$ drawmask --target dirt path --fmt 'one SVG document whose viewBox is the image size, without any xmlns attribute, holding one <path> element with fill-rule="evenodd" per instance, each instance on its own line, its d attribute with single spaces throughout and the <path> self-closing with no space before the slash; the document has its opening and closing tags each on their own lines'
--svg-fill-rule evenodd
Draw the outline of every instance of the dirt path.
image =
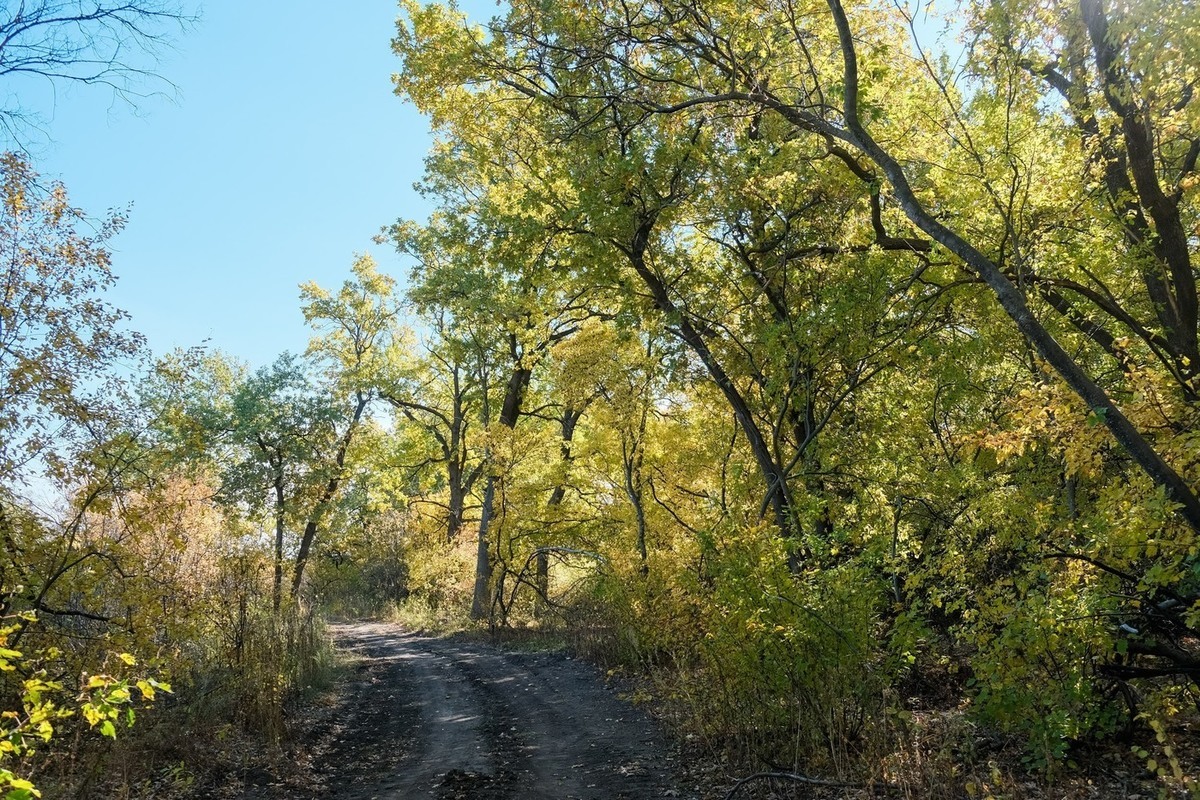
<svg viewBox="0 0 1200 800">
<path fill-rule="evenodd" d="M 574 800 L 636 800 L 690 796 L 673 788 L 669 777 L 671 757 L 663 738 L 644 715 L 609 692 L 596 668 L 560 654 L 503 652 L 486 644 L 421 636 L 381 622 L 333 625 L 338 644 L 357 659 L 355 676 L 343 688 L 336 705 L 306 739 L 317 792 L 278 792 L 275 797 L 334 797 L 356 800 L 395 798 Z"/>
</svg>

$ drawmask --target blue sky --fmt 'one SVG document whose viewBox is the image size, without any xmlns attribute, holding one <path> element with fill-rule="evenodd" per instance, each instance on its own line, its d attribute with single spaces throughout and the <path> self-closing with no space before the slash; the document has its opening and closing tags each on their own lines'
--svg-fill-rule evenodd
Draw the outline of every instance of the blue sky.
<svg viewBox="0 0 1200 800">
<path fill-rule="evenodd" d="M 309 279 L 332 288 L 344 281 L 356 253 L 371 252 L 386 271 L 402 279 L 409 269 L 389 247 L 372 245 L 372 235 L 399 216 L 423 218 L 430 210 L 412 189 L 428 147 L 427 122 L 391 92 L 390 76 L 399 66 L 389 47 L 398 10 L 393 0 L 356 0 L 342 4 L 305 0 L 284 2 L 208 0 L 198 26 L 178 38 L 174 52 L 166 53 L 158 70 L 179 88 L 176 100 L 149 98 L 133 114 L 100 88 L 58 88 L 52 105 L 41 105 L 51 143 L 34 145 L 35 162 L 42 175 L 63 180 L 74 204 L 94 214 L 133 203 L 129 224 L 114 244 L 114 272 L 121 278 L 108 299 L 133 315 L 131 327 L 146 334 L 155 353 L 207 342 L 257 367 L 284 350 L 302 351 L 309 336 L 298 307 L 298 284 Z M 478 20 L 497 12 L 490 0 L 462 4 Z"/>
</svg>

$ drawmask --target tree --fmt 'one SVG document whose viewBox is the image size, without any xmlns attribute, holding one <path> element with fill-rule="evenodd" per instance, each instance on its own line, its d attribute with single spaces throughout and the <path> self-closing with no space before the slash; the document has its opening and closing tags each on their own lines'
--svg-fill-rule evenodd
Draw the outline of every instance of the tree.
<svg viewBox="0 0 1200 800">
<path fill-rule="evenodd" d="M 153 84 L 172 86 L 152 71 L 159 51 L 169 43 L 168 29 L 185 27 L 195 20 L 178 3 L 160 0 L 130 0 L 126 2 L 86 2 L 82 0 L 31 0 L 6 4 L 0 15 L 0 75 L 8 86 L 20 86 L 22 79 L 41 78 L 53 85 L 70 82 L 109 88 L 114 97 L 132 106 L 145 97 Z M 22 142 L 25 132 L 39 120 L 36 112 L 20 105 L 19 93 L 9 89 L 0 110 L 0 128 L 11 142 Z"/>
<path fill-rule="evenodd" d="M 337 292 L 333 293 L 310 282 L 301 287 L 302 308 L 306 321 L 319 333 L 311 340 L 308 352 L 325 370 L 325 379 L 334 402 L 340 405 L 337 437 L 323 453 L 318 468 L 324 482 L 312 500 L 295 557 L 291 585 L 292 600 L 299 598 L 305 570 L 315 539 L 338 494 L 347 469 L 347 455 L 372 401 L 378 396 L 378 387 L 385 383 L 389 365 L 397 358 L 398 308 L 394 294 L 395 280 L 378 272 L 373 259 L 363 255 L 352 266 L 353 279 L 345 281 Z"/>
<path fill-rule="evenodd" d="M 788 139 L 760 118 L 648 115 L 645 106 L 679 99 L 669 79 L 649 85 L 620 70 L 620 26 L 585 12 L 582 26 L 567 25 L 559 14 L 516 13 L 492 26 L 497 36 L 484 41 L 437 7 L 413 8 L 394 45 L 409 67 L 397 77 L 398 87 L 410 95 L 457 144 L 430 161 L 431 170 L 448 176 L 430 183 L 458 190 L 471 169 L 444 170 L 446 164 L 482 162 L 483 180 L 473 196 L 516 211 L 498 227 L 508 238 L 539 225 L 561 242 L 557 268 L 579 287 L 614 286 L 622 305 L 649 327 L 661 327 L 691 350 L 731 406 L 763 483 L 761 506 L 790 545 L 793 566 L 799 567 L 810 536 L 820 539 L 831 524 L 821 507 L 830 488 L 817 437 L 864 386 L 885 372 L 896 350 L 919 342 L 937 323 L 936 302 L 904 310 L 892 300 L 895 285 L 926 261 L 930 244 L 888 231 L 878 190 L 866 191 L 844 161 L 852 156 L 819 140 Z M 502 138 L 469 120 L 460 91 L 508 114 Z M 433 51 L 451 54 L 438 65 L 425 63 Z M 476 71 L 468 78 L 444 66 Z M 446 92 L 444 82 L 459 80 L 456 91 Z"/>
<path fill-rule="evenodd" d="M 83 211 L 71 206 L 65 188 L 57 183 L 44 187 L 26 159 L 12 153 L 0 157 L 4 200 L 0 213 L 0 257 L 4 266 L 0 281 L 0 479 L 6 485 L 42 468 L 65 469 L 60 452 L 73 435 L 83 434 L 90 417 L 105 411 L 104 392 L 98 385 L 116 360 L 136 358 L 141 346 L 140 336 L 121 330 L 126 315 L 100 297 L 114 282 L 107 242 L 122 229 L 125 219 L 117 214 L 91 225 Z"/>
<path fill-rule="evenodd" d="M 105 302 L 100 294 L 113 283 L 106 241 L 119 230 L 124 220 L 115 216 L 99 223 L 91 233 L 78 231 L 87 225 L 85 213 L 71 206 L 61 183 L 41 188 L 36 174 L 22 157 L 9 153 L 0 160 L 3 177 L 3 205 L 0 209 L 0 257 L 5 267 L 0 282 L 0 543 L 6 554 L 0 580 L 4 611 L 22 603 L 13 594 L 29 592 L 36 607 L 49 589 L 79 563 L 72 549 L 94 506 L 107 503 L 140 453 L 129 433 L 130 414 L 123 404 L 129 400 L 109 375 L 117 361 L 139 357 L 141 337 L 120 330 L 125 315 Z M 72 507 L 62 520 L 40 512 L 27 500 L 26 487 L 34 483 L 62 494 Z M 24 535 L 62 526 L 62 536 L 52 541 L 51 566 L 26 561 Z"/>
<path fill-rule="evenodd" d="M 123 330 L 125 315 L 106 302 L 102 293 L 113 283 L 107 242 L 124 224 L 119 214 L 95 221 L 71 205 L 62 184 L 43 185 L 25 159 L 11 153 L 0 156 L 0 451 L 0 634 L 4 642 L 3 689 L 6 705 L 3 736 L 11 745 L 3 756 L 26 755 L 51 738 L 62 721 L 76 713 L 67 697 L 78 697 L 76 707 L 102 734 L 115 736 L 116 707 L 130 702 L 132 681 L 104 674 L 104 664 L 126 645 L 145 645 L 146 619 L 134 619 L 131 599 L 154 603 L 152 583 L 138 574 L 148 539 L 142 517 L 124 504 L 132 495 L 153 489 L 146 473 L 153 460 L 144 435 L 149 421 L 126 385 L 113 374 L 141 357 L 141 337 Z M 12 796 L 31 797 L 32 785 L 0 765 L 0 783 Z M 144 682 L 143 698 L 152 698 L 156 684 Z M 133 666 L 137 659 L 126 652 L 120 662 Z"/>
<path fill-rule="evenodd" d="M 344 482 L 352 466 L 354 441 L 368 419 L 369 407 L 392 371 L 398 329 L 392 279 L 378 273 L 373 261 L 365 256 L 353 263 L 353 276 L 334 293 L 309 282 L 300 288 L 305 318 L 317 331 L 303 357 L 285 353 L 272 364 L 246 376 L 244 369 L 219 356 L 195 360 L 194 354 L 173 357 L 162 364 L 150 402 L 159 407 L 160 431 L 178 463 L 210 467 L 219 478 L 218 499 L 229 508 L 239 508 L 253 519 L 263 515 L 269 518 L 273 556 L 273 609 L 280 611 L 285 573 L 290 560 L 290 598 L 299 599 L 306 567 L 325 523 L 341 499 Z"/>
<path fill-rule="evenodd" d="M 493 444 L 511 436 L 527 410 L 526 397 L 537 370 L 544 365 L 553 346 L 574 334 L 584 319 L 609 314 L 602 299 L 606 289 L 565 280 L 564 260 L 576 257 L 556 230 L 545 227 L 509 196 L 479 197 L 477 190 L 492 174 L 498 178 L 514 171 L 528 175 L 531 166 L 518 160 L 526 154 L 508 148 L 501 127 L 489 127 L 473 147 L 448 150 L 431 159 L 422 191 L 443 200 L 447 207 L 423 226 L 401 221 L 387 231 L 400 250 L 418 260 L 409 294 L 420 309 L 442 309 L 457 335 L 482 351 L 475 360 L 479 375 L 481 420 Z M 477 551 L 473 617 L 482 618 L 492 606 L 492 547 L 496 544 L 497 494 L 503 495 L 504 474 L 496 447 L 487 447 L 486 462 Z"/>
<path fill-rule="evenodd" d="M 442 322 L 434 326 L 439 338 L 426 344 L 427 357 L 417 363 L 405 379 L 383 389 L 381 396 L 395 408 L 409 425 L 418 429 L 436 445 L 436 452 L 405 465 L 414 475 L 433 462 L 442 464 L 445 472 L 440 481 L 445 485 L 446 541 L 453 543 L 461 532 L 466 520 L 469 498 L 485 466 L 472 442 L 471 428 L 479 423 L 482 386 L 487 384 L 487 370 L 472 358 L 473 348 L 456 337 Z"/>
<path fill-rule="evenodd" d="M 290 550 L 287 534 L 289 523 L 296 524 L 323 478 L 319 460 L 331 447 L 336 434 L 337 408 L 308 378 L 309 365 L 285 353 L 273 365 L 261 369 L 237 386 L 231 398 L 227 431 L 244 457 L 230 464 L 220 491 L 230 501 L 242 500 L 252 511 L 270 507 L 274 526 L 274 569 L 272 607 L 278 614 L 281 604 L 285 555 Z"/>
<path fill-rule="evenodd" d="M 553 277 L 578 290 L 604 287 L 611 312 L 677 338 L 711 382 L 684 386 L 693 409 L 718 392 L 737 421 L 714 493 L 696 491 L 698 503 L 723 514 L 678 514 L 668 526 L 687 531 L 708 567 L 695 569 L 694 598 L 726 585 L 775 587 L 753 608 L 728 602 L 751 623 L 774 602 L 803 612 L 838 597 L 857 610 L 827 625 L 852 627 L 864 654 L 880 639 L 903 649 L 930 631 L 969 648 L 980 714 L 1033 733 L 1052 756 L 1088 726 L 1111 730 L 1113 698 L 1138 696 L 1122 681 L 1174 678 L 1173 691 L 1196 675 L 1197 500 L 1195 235 L 1200 147 L 1193 97 L 1196 9 L 1176 4 L 979 3 L 965 8 L 972 44 L 963 73 L 911 43 L 915 23 L 904 10 L 854 2 L 740 3 L 727 0 L 668 0 L 554 5 L 518 0 L 486 28 L 468 27 L 452 7 L 407 5 L 394 46 L 404 60 L 396 88 L 430 116 L 440 141 L 429 161 L 432 184 L 458 213 L 470 199 L 498 250 L 515 242 L 553 242 Z M 750 535 L 744 461 L 757 469 L 757 508 L 787 544 L 794 584 L 761 567 L 774 545 Z M 623 457 L 625 493 L 644 512 L 655 487 L 630 437 Z M 735 647 L 766 654 L 728 629 Z M 1057 709 L 1031 724 L 1030 707 Z"/>
</svg>

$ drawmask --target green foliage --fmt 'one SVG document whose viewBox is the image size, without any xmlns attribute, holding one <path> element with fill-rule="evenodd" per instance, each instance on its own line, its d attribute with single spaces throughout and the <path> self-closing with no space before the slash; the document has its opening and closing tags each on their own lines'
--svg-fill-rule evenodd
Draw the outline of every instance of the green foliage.
<svg viewBox="0 0 1200 800">
<path fill-rule="evenodd" d="M 107 243 L 124 227 L 125 217 L 115 213 L 102 220 L 92 220 L 71 204 L 63 184 L 43 182 L 25 157 L 9 152 L 0 156 L 0 256 L 6 266 L 0 279 L 0 445 L 0 480 L 6 485 L 22 477 L 28 479 L 42 469 L 62 480 L 74 475 L 71 449 L 86 445 L 89 428 L 118 413 L 104 387 L 108 369 L 120 359 L 135 359 L 141 348 L 140 337 L 120 330 L 127 315 L 108 304 L 101 295 L 114 282 Z"/>
<path fill-rule="evenodd" d="M 0 628 L 0 685 L 19 696 L 20 710 L 7 710 L 0 714 L 0 788 L 7 788 L 6 800 L 43 796 L 31 781 L 17 775 L 13 768 L 23 759 L 28 759 L 41 749 L 50 749 L 55 736 L 70 718 L 78 716 L 93 730 L 110 739 L 117 737 L 117 725 L 133 726 L 136 704 L 154 702 L 159 692 L 172 692 L 170 684 L 130 671 L 139 665 L 135 657 L 127 653 L 112 654 L 113 671 L 82 676 L 78 687 L 65 686 L 62 680 L 51 679 L 50 670 L 58 673 L 63 654 L 52 647 L 32 657 L 8 646 L 8 642 L 38 620 L 31 614 Z"/>
<path fill-rule="evenodd" d="M 120 216 L 94 222 L 69 204 L 62 185 L 42 183 L 23 158 L 9 154 L 2 159 L 4 197 L 0 241 L 6 260 L 0 307 L 0 627 L 0 787 L 12 798 L 38 796 L 31 774 L 47 794 L 68 796 L 91 784 L 127 791 L 106 760 L 126 744 L 113 745 L 119 730 L 149 717 L 152 728 L 167 715 L 205 707 L 274 737 L 282 734 L 282 703 L 326 668 L 330 649 L 311 615 L 271 608 L 280 584 L 271 567 L 283 560 L 262 545 L 258 524 L 277 508 L 269 494 L 282 470 L 283 524 L 305 528 L 322 516 L 342 499 L 336 490 L 354 426 L 366 407 L 355 397 L 347 420 L 344 395 L 363 383 L 359 361 L 341 359 L 342 339 L 331 334 L 327 351 L 313 357 L 320 371 L 288 357 L 254 375 L 218 356 L 188 350 L 159 361 L 136 389 L 116 372 L 139 369 L 140 337 L 122 331 L 125 315 L 107 304 L 101 294 L 113 282 L 106 243 L 124 224 Z M 321 301 L 313 288 L 313 322 L 338 315 L 338 300 Z M 386 292 L 388 283 L 360 264 L 357 275 Z M 169 710 L 148 709 L 174 686 L 177 693 Z"/>
<path fill-rule="evenodd" d="M 973 37 L 959 68 L 926 50 L 909 59 L 914 24 L 904 9 L 824 2 L 775 6 L 657 0 L 631 9 L 626 3 L 521 3 L 480 29 L 450 6 L 406 4 L 393 45 L 402 62 L 396 90 L 429 117 L 438 136 L 421 189 L 440 205 L 427 227 L 404 221 L 390 231 L 401 250 L 418 259 L 412 298 L 427 317 L 450 321 L 428 345 L 448 364 L 467 340 L 530 372 L 519 421 L 474 440 L 500 490 L 485 550 L 496 622 L 559 608 L 585 647 L 708 687 L 682 697 L 703 734 L 765 753 L 785 732 L 798 762 L 819 754 L 839 770 L 865 728 L 881 736 L 933 703 L 964 705 L 976 722 L 1024 741 L 1029 766 L 1055 771 L 1078 745 L 1135 729 L 1140 712 L 1187 686 L 1196 658 L 1196 402 L 1196 113 L 1188 84 L 1192 12 L 1153 4 L 1143 8 L 1004 3 L 965 4 L 962 22 Z M 543 325 L 585 305 L 591 318 L 543 355 Z M 482 358 L 469 418 L 493 421 L 500 394 L 489 394 Z M 412 550 L 411 592 L 431 587 L 417 562 L 444 563 L 453 547 Z M 409 506 L 440 503 L 440 481 L 417 469 Z M 554 423 L 564 409 L 584 409 L 568 442 Z M 931 675 L 952 676 L 949 686 L 930 689 Z"/>
</svg>

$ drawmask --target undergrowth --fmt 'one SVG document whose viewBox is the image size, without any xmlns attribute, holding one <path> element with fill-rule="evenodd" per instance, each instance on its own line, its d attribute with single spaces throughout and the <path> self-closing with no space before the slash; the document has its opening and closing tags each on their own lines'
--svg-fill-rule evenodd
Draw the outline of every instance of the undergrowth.
<svg viewBox="0 0 1200 800">
<path fill-rule="evenodd" d="M 120 733 L 114 741 L 77 738 L 69 752 L 59 752 L 29 765 L 46 797 L 109 798 L 182 798 L 214 796 L 218 788 L 254 782 L 280 768 L 281 746 L 294 732 L 287 727 L 290 709 L 329 689 L 340 674 L 340 662 L 319 616 L 301 611 L 275 617 L 267 609 L 247 616 L 230 649 L 214 646 L 197 662 L 173 676 L 173 694 L 139 713 L 138 725 Z"/>
<path fill-rule="evenodd" d="M 630 591 L 631 584 L 600 580 L 574 608 L 565 634 L 570 647 L 620 679 L 628 698 L 655 716 L 685 748 L 703 778 L 731 785 L 736 778 L 762 771 L 791 773 L 849 783 L 838 797 L 892 796 L 933 799 L 1178 798 L 1199 796 L 1185 778 L 1198 772 L 1200 715 L 1177 707 L 1170 737 L 1159 734 L 1147 715 L 1131 740 L 1097 739 L 1068 742 L 1061 759 L 1049 763 L 1031 755 L 1027 739 L 980 720 L 963 673 L 969 666 L 926 652 L 913 659 L 890 656 L 887 621 L 870 603 L 858 605 L 838 588 L 867 585 L 833 578 L 833 586 L 808 587 L 802 612 L 788 603 L 764 604 L 770 585 L 761 583 L 716 615 L 696 615 L 687 596 L 647 584 Z M 811 787 L 779 781 L 746 787 L 737 797 L 812 798 Z M 1176 741 L 1174 772 L 1146 760 L 1166 741 Z M 835 630 L 826 623 L 833 618 L 843 623 Z M 856 607 L 861 627 L 852 625 Z"/>
</svg>

